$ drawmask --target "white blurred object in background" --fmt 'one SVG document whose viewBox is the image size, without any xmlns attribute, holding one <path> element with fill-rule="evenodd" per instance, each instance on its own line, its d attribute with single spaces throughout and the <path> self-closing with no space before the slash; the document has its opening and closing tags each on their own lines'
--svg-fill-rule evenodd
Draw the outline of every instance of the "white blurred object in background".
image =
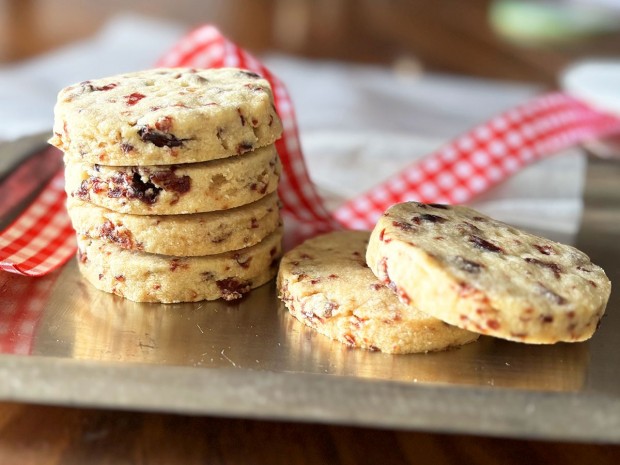
<svg viewBox="0 0 620 465">
<path fill-rule="evenodd" d="M 595 59 L 579 62 L 566 69 L 562 74 L 560 81 L 562 88 L 571 94 L 606 112 L 612 113 L 620 117 L 620 58 L 616 59 Z M 599 156 L 609 158 L 620 158 L 620 135 L 609 139 L 590 141 L 584 144 L 591 152 Z"/>
</svg>

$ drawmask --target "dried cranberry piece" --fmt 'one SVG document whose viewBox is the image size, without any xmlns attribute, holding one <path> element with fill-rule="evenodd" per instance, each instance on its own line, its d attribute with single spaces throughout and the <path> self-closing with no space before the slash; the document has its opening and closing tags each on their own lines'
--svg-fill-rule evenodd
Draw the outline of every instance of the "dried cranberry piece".
<svg viewBox="0 0 620 465">
<path fill-rule="evenodd" d="M 114 186 L 108 189 L 107 194 L 108 198 L 119 198 L 136 199 L 146 204 L 151 205 L 156 202 L 160 192 L 162 189 L 157 187 L 151 182 L 144 182 L 138 172 L 128 173 L 118 172 L 110 179 Z"/>
<path fill-rule="evenodd" d="M 379 261 L 378 263 L 379 277 L 384 284 L 388 285 L 392 282 L 389 276 L 388 271 L 387 257 L 382 257 Z"/>
<path fill-rule="evenodd" d="M 324 308 L 324 314 L 323 312 L 324 317 L 328 318 L 332 317 L 333 313 L 333 311 L 338 309 L 339 308 L 339 304 L 335 302 L 331 301 L 329 301 L 325 303 Z"/>
<path fill-rule="evenodd" d="M 502 248 L 480 237 L 475 235 L 471 235 L 469 241 L 474 244 L 475 247 L 483 250 L 495 253 L 502 253 L 504 252 Z"/>
<path fill-rule="evenodd" d="M 382 229 L 380 232 L 379 236 L 379 240 L 383 242 L 387 243 L 391 242 L 391 239 L 387 238 L 385 238 L 385 229 Z"/>
<path fill-rule="evenodd" d="M 550 255 L 554 253 L 554 249 L 551 246 L 547 245 L 539 245 L 535 244 L 534 247 L 541 253 L 545 255 Z"/>
<path fill-rule="evenodd" d="M 392 226 L 402 230 L 405 231 L 415 231 L 416 229 L 415 225 L 406 222 L 392 221 Z"/>
<path fill-rule="evenodd" d="M 113 83 L 98 87 L 95 87 L 95 90 L 100 91 L 106 91 L 110 90 L 114 88 L 119 84 L 116 83 Z"/>
<path fill-rule="evenodd" d="M 141 99 L 145 98 L 145 95 L 137 92 L 132 93 L 132 94 L 125 96 L 127 105 L 132 106 L 139 102 Z"/>
<path fill-rule="evenodd" d="M 188 263 L 179 258 L 172 258 L 169 263 L 169 267 L 170 271 L 174 272 L 178 269 L 186 269 L 190 266 L 189 265 Z"/>
<path fill-rule="evenodd" d="M 486 322 L 487 327 L 492 330 L 498 330 L 501 326 L 499 322 L 497 320 L 493 319 L 488 319 Z"/>
<path fill-rule="evenodd" d="M 105 191 L 107 187 L 107 183 L 99 178 L 97 177 L 91 177 L 90 179 L 86 181 L 87 185 L 90 180 L 90 188 L 94 193 L 98 194 Z"/>
<path fill-rule="evenodd" d="M 158 171 L 150 175 L 149 179 L 155 183 L 162 185 L 165 190 L 175 192 L 182 194 L 187 193 L 190 189 L 190 183 L 191 179 L 189 176 L 185 175 L 179 177 L 174 174 L 174 169 L 177 167 L 173 167 L 168 170 Z"/>
<path fill-rule="evenodd" d="M 423 221 L 433 223 L 443 223 L 447 221 L 446 218 L 439 216 L 431 214 L 422 214 L 419 216 L 413 217 L 412 220 L 414 223 L 418 225 L 422 223 Z"/>
<path fill-rule="evenodd" d="M 422 214 L 420 217 L 422 220 L 433 223 L 443 223 L 447 221 L 447 219 L 443 217 L 431 214 Z"/>
<path fill-rule="evenodd" d="M 86 251 L 84 251 L 78 248 L 77 253 L 77 257 L 79 262 L 85 264 L 83 263 L 87 263 L 88 259 Z"/>
<path fill-rule="evenodd" d="M 209 281 L 213 280 L 214 276 L 215 276 L 213 272 L 207 271 L 200 273 L 201 279 L 204 281 Z"/>
<path fill-rule="evenodd" d="M 134 173 L 131 179 L 131 183 L 125 191 L 125 197 L 130 198 L 134 198 L 146 204 L 151 205 L 156 202 L 160 192 L 162 189 L 157 187 L 151 182 L 144 182 L 139 174 L 140 173 Z"/>
<path fill-rule="evenodd" d="M 268 187 L 268 183 L 261 181 L 259 182 L 250 184 L 250 188 L 251 190 L 259 193 L 260 194 L 265 194 L 267 191 Z"/>
<path fill-rule="evenodd" d="M 551 290 L 542 283 L 538 282 L 537 285 L 538 286 L 537 291 L 542 295 L 553 303 L 560 305 L 564 305 L 568 303 L 567 299 Z"/>
<path fill-rule="evenodd" d="M 84 180 L 80 185 L 80 188 L 76 191 L 73 194 L 82 200 L 87 200 L 89 197 L 89 184 L 88 180 Z"/>
<path fill-rule="evenodd" d="M 407 305 L 411 304 L 411 300 L 407 293 L 401 288 L 397 286 L 392 282 L 391 283 L 391 284 L 387 286 L 394 291 L 397 295 L 399 297 L 400 301 Z"/>
<path fill-rule="evenodd" d="M 463 271 L 474 274 L 480 273 L 483 268 L 486 268 L 482 264 L 466 259 L 461 256 L 455 256 L 454 261 L 457 267 Z"/>
<path fill-rule="evenodd" d="M 556 279 L 560 279 L 562 271 L 561 267 L 557 264 L 552 262 L 547 262 L 534 258 L 526 257 L 524 260 L 528 263 L 534 264 L 543 267 L 547 268 L 553 272 Z"/>
<path fill-rule="evenodd" d="M 106 91 L 110 90 L 114 88 L 119 84 L 115 83 L 111 83 L 106 85 L 100 86 L 93 86 L 91 82 L 92 81 L 83 81 L 85 82 L 81 83 L 85 91 L 93 92 L 94 91 Z"/>
<path fill-rule="evenodd" d="M 241 298 L 244 294 L 250 291 L 251 287 L 251 283 L 248 281 L 240 281 L 234 278 L 227 278 L 225 279 L 216 281 L 216 284 L 220 290 L 222 295 L 222 298 L 229 301 Z"/>
<path fill-rule="evenodd" d="M 171 116 L 167 116 L 160 118 L 155 124 L 155 128 L 158 130 L 166 133 L 170 131 L 172 127 L 173 119 Z"/>
<path fill-rule="evenodd" d="M 211 240 L 212 243 L 220 243 L 226 240 L 232 235 L 232 231 L 228 231 L 221 235 L 213 238 Z"/>
<path fill-rule="evenodd" d="M 99 231 L 100 237 L 101 237 L 119 245 L 121 247 L 127 249 L 134 249 L 134 242 L 132 233 L 128 230 L 119 231 L 116 226 L 112 221 L 108 220 L 100 226 Z"/>
<path fill-rule="evenodd" d="M 253 72 L 245 70 L 241 70 L 237 73 L 240 75 L 251 78 L 256 79 L 260 78 L 260 75 L 257 74 Z"/>
<path fill-rule="evenodd" d="M 145 126 L 138 129 L 138 135 L 142 141 L 151 143 L 160 148 L 165 146 L 170 148 L 175 147 L 181 147 L 187 139 L 179 139 L 172 134 L 161 132 L 156 131 L 151 128 L 147 126 Z"/>
</svg>

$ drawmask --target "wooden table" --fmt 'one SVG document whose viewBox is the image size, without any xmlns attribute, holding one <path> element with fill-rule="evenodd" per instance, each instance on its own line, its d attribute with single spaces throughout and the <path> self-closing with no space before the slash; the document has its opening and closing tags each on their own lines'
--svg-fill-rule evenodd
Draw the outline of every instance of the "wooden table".
<svg viewBox="0 0 620 465">
<path fill-rule="evenodd" d="M 120 412 L 4 403 L 0 405 L 0 463 L 32 465 L 107 464 L 257 464 L 398 464 L 431 463 L 435 465 L 450 464 L 509 464 L 560 463 L 567 465 L 586 463 L 605 465 L 619 463 L 620 446 L 589 445 L 541 442 L 381 430 L 349 427 L 184 416 L 148 413 Z"/>
<path fill-rule="evenodd" d="M 166 2 L 158 0 L 127 2 L 117 1 L 84 3 L 76 0 L 2 0 L 0 6 L 0 62 L 13 62 L 88 35 L 122 7 L 188 23 L 216 21 L 226 33 L 242 44 L 254 50 L 273 48 L 305 55 L 388 63 L 403 57 L 413 57 L 432 69 L 480 76 L 532 81 L 552 85 L 559 70 L 569 62 L 596 50 L 610 52 L 620 43 L 619 37 L 612 35 L 562 47 L 524 48 L 499 40 L 486 22 L 489 1 L 468 1 L 466 11 L 461 0 L 430 2 L 354 2 L 350 0 L 323 2 L 272 0 L 222 2 L 189 0 Z M 357 428 L 338 426 L 185 416 L 168 414 L 114 411 L 8 403 L 0 403 L 0 464 L 149 464 L 248 463 L 291 464 L 426 463 L 443 464 L 494 463 L 509 464 L 558 462 L 567 465 L 580 463 L 615 464 L 620 460 L 620 446 L 544 442 Z"/>
</svg>

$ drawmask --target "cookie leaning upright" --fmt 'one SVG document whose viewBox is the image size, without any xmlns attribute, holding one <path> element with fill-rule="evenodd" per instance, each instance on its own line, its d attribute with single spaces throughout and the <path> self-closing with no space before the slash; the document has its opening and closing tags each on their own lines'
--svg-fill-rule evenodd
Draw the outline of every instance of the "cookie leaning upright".
<svg viewBox="0 0 620 465">
<path fill-rule="evenodd" d="M 274 143 L 281 133 L 282 127 L 273 105 L 272 91 L 267 81 L 255 74 L 244 70 L 226 68 L 222 69 L 199 70 L 184 68 L 173 68 L 142 71 L 82 82 L 63 89 L 59 94 L 55 110 L 54 135 L 49 142 L 64 151 L 68 161 L 115 166 L 136 165 L 164 165 L 205 161 L 238 155 Z"/>
<path fill-rule="evenodd" d="M 380 219 L 372 233 L 367 252 L 367 262 L 378 278 L 393 288 L 403 301 L 413 301 L 419 309 L 444 321 L 469 330 L 501 338 L 528 343 L 576 342 L 591 338 L 605 310 L 612 286 L 602 269 L 592 263 L 587 255 L 574 248 L 523 232 L 466 207 L 409 202 L 392 206 Z"/>
</svg>

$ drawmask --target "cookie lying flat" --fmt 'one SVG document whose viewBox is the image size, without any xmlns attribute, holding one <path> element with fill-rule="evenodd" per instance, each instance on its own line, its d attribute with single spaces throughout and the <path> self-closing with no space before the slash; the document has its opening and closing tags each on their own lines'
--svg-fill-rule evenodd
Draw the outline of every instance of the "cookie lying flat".
<svg viewBox="0 0 620 465">
<path fill-rule="evenodd" d="M 279 200 L 275 191 L 256 202 L 229 210 L 187 215 L 132 215 L 119 213 L 72 198 L 68 198 L 68 212 L 74 228 L 79 236 L 84 236 L 107 241 L 126 249 L 159 254 L 179 256 L 196 256 L 216 254 L 251 246 L 259 242 L 278 228 L 280 224 Z"/>
<path fill-rule="evenodd" d="M 367 253 L 367 263 L 378 278 L 393 288 L 404 302 L 411 300 L 418 308 L 444 321 L 462 328 L 501 338 L 528 343 L 554 343 L 560 341 L 582 341 L 591 337 L 603 315 L 612 285 L 601 268 L 591 263 L 587 255 L 574 248 L 526 233 L 465 207 L 409 202 L 393 206 L 381 217 L 372 233 Z"/>
<path fill-rule="evenodd" d="M 444 323 L 400 302 L 395 294 L 377 279 L 366 265 L 364 258 L 369 232 L 350 231 L 331 233 L 311 239 L 286 254 L 281 261 L 277 282 L 280 296 L 293 316 L 322 334 L 351 346 L 391 353 L 409 353 L 435 351 L 477 340 L 478 335 Z"/>
<path fill-rule="evenodd" d="M 120 248 L 113 244 L 92 238 L 78 237 L 78 262 L 80 271 L 92 285 L 101 290 L 119 295 L 134 301 L 170 303 L 220 299 L 231 300 L 240 298 L 252 289 L 264 284 L 274 277 L 277 271 L 277 261 L 281 253 L 282 228 L 280 228 L 259 243 L 249 248 L 221 254 L 198 257 L 175 257 L 131 251 Z"/>
<path fill-rule="evenodd" d="M 271 89 L 268 82 L 254 73 L 237 69 L 217 69 L 201 70 L 176 68 L 149 70 L 87 81 L 67 87 L 59 93 L 55 111 L 54 135 L 49 142 L 67 153 L 69 161 L 74 162 L 120 166 L 139 165 L 162 165 L 205 161 L 237 155 L 274 143 L 281 133 L 281 123 L 275 111 Z"/>
<path fill-rule="evenodd" d="M 281 166 L 275 147 L 271 145 L 242 156 L 207 162 L 180 165 L 117 167 L 68 163 L 65 169 L 66 190 L 68 195 L 118 212 L 142 215 L 161 215 L 194 213 L 228 209 L 254 202 L 277 189 Z"/>
</svg>

